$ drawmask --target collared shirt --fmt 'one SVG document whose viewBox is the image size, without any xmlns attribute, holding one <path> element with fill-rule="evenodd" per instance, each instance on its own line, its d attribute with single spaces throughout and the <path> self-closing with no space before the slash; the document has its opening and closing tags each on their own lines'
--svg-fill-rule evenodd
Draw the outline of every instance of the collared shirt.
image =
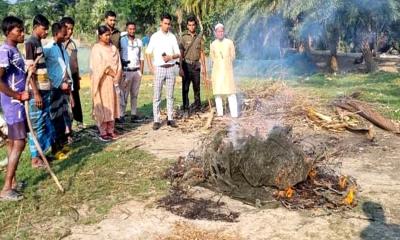
<svg viewBox="0 0 400 240">
<path fill-rule="evenodd" d="M 146 35 L 142 38 L 143 46 L 146 47 L 147 47 L 149 43 L 149 39 L 150 40 L 148 36 Z"/>
<path fill-rule="evenodd" d="M 118 49 L 119 52 L 121 50 L 120 41 L 121 37 L 121 33 L 118 29 L 114 28 L 112 31 L 110 39 L 111 43 Z"/>
<path fill-rule="evenodd" d="M 159 30 L 151 36 L 149 44 L 146 50 L 147 55 L 148 54 L 153 54 L 153 64 L 156 66 L 160 66 L 173 64 L 177 63 L 175 59 L 171 60 L 168 63 L 164 62 L 162 55 L 164 53 L 171 56 L 176 54 L 180 54 L 180 52 L 177 40 L 174 34 L 170 33 L 171 32 L 165 33 L 163 31 Z"/>
<path fill-rule="evenodd" d="M 196 33 L 193 35 L 187 31 L 185 31 L 182 36 L 180 40 L 179 46 L 180 48 L 184 53 L 184 59 L 191 61 L 199 61 L 200 57 L 200 53 L 204 50 L 203 39 L 202 41 L 202 36 L 201 34 L 199 35 Z"/>
<path fill-rule="evenodd" d="M 69 65 L 69 57 L 67 52 L 61 43 L 57 44 L 53 39 L 49 43 L 44 46 L 44 51 L 47 69 L 48 69 L 48 73 L 52 87 L 56 88 L 60 88 L 61 84 L 66 81 L 71 84 L 71 73 Z"/>
<path fill-rule="evenodd" d="M 27 64 L 33 64 L 36 59 L 39 55 L 43 54 L 43 48 L 40 40 L 34 35 L 31 35 L 25 43 L 26 61 Z M 42 57 L 39 61 L 36 66 L 36 73 L 35 71 L 36 79 L 36 85 L 39 90 L 50 90 L 51 88 L 51 84 L 48 77 L 47 69 L 44 56 L 42 56 Z"/>
<path fill-rule="evenodd" d="M 120 44 L 121 48 L 121 59 L 124 61 L 130 61 L 130 63 L 126 66 L 129 68 L 137 68 L 141 66 L 140 61 L 144 61 L 144 54 L 142 41 L 140 39 L 136 38 L 132 41 L 126 34 L 125 36 L 121 38 Z"/>
<path fill-rule="evenodd" d="M 5 74 L 1 80 L 7 85 L 14 91 L 21 92 L 25 90 L 26 78 L 25 62 L 22 56 L 16 47 L 4 43 L 4 44 L 0 46 L 0 67 L 5 69 Z M 23 103 L 17 100 L 10 97 L 3 93 L 0 93 L 1 104 L 4 115 L 6 121 L 9 125 L 24 121 L 25 121 L 26 117 Z"/>
<path fill-rule="evenodd" d="M 70 39 L 63 43 L 66 50 L 69 56 L 70 60 L 70 66 L 71 74 L 78 74 L 79 76 L 79 69 L 78 60 L 77 53 L 78 55 L 78 50 L 75 42 L 71 39 Z"/>
</svg>

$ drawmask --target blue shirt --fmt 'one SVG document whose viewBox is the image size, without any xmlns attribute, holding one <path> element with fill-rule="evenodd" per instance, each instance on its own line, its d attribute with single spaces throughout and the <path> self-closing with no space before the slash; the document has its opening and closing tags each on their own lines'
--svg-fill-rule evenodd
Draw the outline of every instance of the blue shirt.
<svg viewBox="0 0 400 240">
<path fill-rule="evenodd" d="M 147 35 L 143 37 L 142 40 L 144 46 L 147 46 L 149 44 L 149 40 L 150 40 L 148 36 Z"/>
<path fill-rule="evenodd" d="M 70 60 L 69 56 L 62 43 L 58 44 L 53 40 L 44 46 L 44 52 L 47 69 L 49 78 L 53 88 L 60 88 L 61 84 L 63 83 L 64 79 L 68 79 L 68 82 L 71 83 L 71 73 L 69 65 Z"/>
<path fill-rule="evenodd" d="M 0 46 L 0 67 L 5 69 L 5 74 L 1 80 L 7 85 L 14 91 L 18 92 L 22 92 L 25 90 L 26 76 L 25 66 L 25 62 L 22 56 L 16 47 L 4 43 L 4 44 Z M 1 93 L 1 104 L 5 119 L 7 124 L 11 125 L 20 122 L 25 121 L 26 117 L 23 103 L 17 100 L 10 97 L 3 93 Z"/>
</svg>

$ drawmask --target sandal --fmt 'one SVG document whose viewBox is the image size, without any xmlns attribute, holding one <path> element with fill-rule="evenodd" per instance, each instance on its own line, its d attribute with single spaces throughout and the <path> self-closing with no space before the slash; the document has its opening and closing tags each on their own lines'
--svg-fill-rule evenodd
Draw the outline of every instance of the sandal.
<svg viewBox="0 0 400 240">
<path fill-rule="evenodd" d="M 63 147 L 61 151 L 62 153 L 66 154 L 72 150 L 72 148 L 66 145 L 64 146 Z"/>
<path fill-rule="evenodd" d="M 108 137 L 112 140 L 117 140 L 120 136 L 115 133 L 111 133 L 107 135 L 109 136 Z"/>
<path fill-rule="evenodd" d="M 101 135 L 98 137 L 100 141 L 107 142 L 111 141 L 112 139 L 111 140 L 110 136 L 106 135 Z"/>
<path fill-rule="evenodd" d="M 23 199 L 24 198 L 23 195 L 20 194 L 16 191 L 12 189 L 12 190 L 7 191 L 6 194 L 2 195 L 0 195 L 0 201 L 19 201 Z"/>
<path fill-rule="evenodd" d="M 28 185 L 26 181 L 19 181 L 21 182 L 17 182 L 16 186 L 12 188 L 12 189 L 18 193 L 24 192 L 23 191 L 27 186 Z"/>
<path fill-rule="evenodd" d="M 54 159 L 57 160 L 64 160 L 68 158 L 68 155 L 66 154 L 62 151 L 59 151 L 55 154 Z"/>
</svg>

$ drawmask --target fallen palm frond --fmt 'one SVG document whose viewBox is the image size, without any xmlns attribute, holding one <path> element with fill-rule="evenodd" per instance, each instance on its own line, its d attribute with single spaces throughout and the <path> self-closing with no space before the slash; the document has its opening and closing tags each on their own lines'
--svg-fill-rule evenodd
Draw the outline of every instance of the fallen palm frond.
<svg viewBox="0 0 400 240">
<path fill-rule="evenodd" d="M 380 113 L 373 109 L 370 105 L 365 102 L 349 97 L 344 97 L 338 99 L 333 102 L 334 105 L 350 112 L 355 113 L 359 115 L 364 118 L 378 127 L 388 131 L 396 133 L 400 133 L 399 126 L 390 120 L 381 115 Z"/>
<path fill-rule="evenodd" d="M 315 125 L 333 132 L 342 132 L 348 130 L 353 132 L 368 133 L 372 130 L 370 126 L 366 126 L 366 125 L 361 119 L 354 115 L 348 115 L 344 116 L 344 113 L 340 113 L 343 115 L 330 116 L 317 112 L 314 108 L 310 107 L 305 109 L 306 115 L 312 122 Z"/>
</svg>

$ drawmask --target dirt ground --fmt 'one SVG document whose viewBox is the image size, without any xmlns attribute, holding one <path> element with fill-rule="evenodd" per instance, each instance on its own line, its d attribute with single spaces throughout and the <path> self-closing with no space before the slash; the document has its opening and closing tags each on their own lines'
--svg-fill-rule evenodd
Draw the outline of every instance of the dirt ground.
<svg viewBox="0 0 400 240">
<path fill-rule="evenodd" d="M 232 222 L 185 219 L 157 206 L 157 199 L 152 199 L 145 202 L 131 201 L 114 207 L 103 221 L 92 225 L 77 225 L 72 228 L 70 234 L 64 239 L 369 239 L 400 239 L 400 155 L 397 149 L 400 144 L 400 137 L 377 128 L 375 141 L 370 141 L 364 136 L 348 132 L 332 133 L 325 130 L 312 128 L 304 121 L 300 119 L 292 123 L 294 134 L 298 134 L 319 136 L 340 151 L 326 163 L 344 175 L 349 175 L 357 179 L 359 186 L 357 197 L 358 205 L 353 209 L 342 212 L 336 212 L 325 209 L 303 210 L 289 210 L 281 206 L 265 208 L 258 208 L 251 206 L 201 187 L 194 187 L 189 190 L 191 197 L 195 199 L 205 199 L 215 202 L 222 203 L 220 212 L 235 212 L 240 215 Z M 200 130 L 174 129 L 164 126 L 158 131 L 151 131 L 151 122 L 141 126 L 116 143 L 127 148 L 140 148 L 155 154 L 162 162 L 166 159 L 176 159 L 180 156 L 184 156 L 199 144 L 199 139 L 209 132 Z M 213 121 L 218 125 L 224 124 L 228 125 L 235 121 L 227 117 Z M 273 124 L 274 120 L 265 122 Z M 203 118 L 207 117 L 205 112 Z"/>
</svg>

